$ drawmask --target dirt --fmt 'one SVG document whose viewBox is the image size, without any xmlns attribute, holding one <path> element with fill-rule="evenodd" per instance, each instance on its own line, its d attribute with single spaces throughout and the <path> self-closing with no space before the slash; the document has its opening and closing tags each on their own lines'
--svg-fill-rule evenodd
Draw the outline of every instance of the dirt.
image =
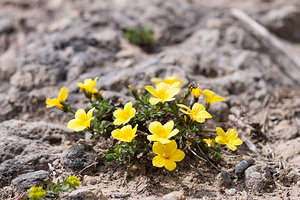
<svg viewBox="0 0 300 200">
<path fill-rule="evenodd" d="M 243 1 L 217 0 L 135 1 L 55 0 L 51 1 L 33 0 L 2 0 L 0 4 L 0 101 L 0 119 L 1 123 L 0 144 L 0 192 L 1 199 L 17 199 L 29 190 L 30 184 L 16 190 L 12 183 L 19 175 L 40 170 L 48 171 L 54 181 L 57 177 L 75 174 L 82 177 L 83 182 L 78 191 L 62 193 L 58 199 L 219 199 L 300 199 L 300 92 L 299 87 L 300 66 L 298 62 L 300 55 L 300 44 L 297 40 L 300 27 L 292 26 L 288 36 L 278 34 L 278 24 L 286 22 L 288 27 L 300 10 L 299 1 L 265 0 Z M 66 129 L 66 124 L 73 116 L 54 109 L 50 110 L 45 108 L 45 99 L 56 96 L 60 87 L 67 86 L 70 92 L 69 102 L 76 107 L 85 107 L 86 103 L 76 84 L 86 78 L 99 76 L 98 88 L 104 89 L 103 95 L 112 99 L 116 105 L 130 100 L 128 87 L 129 83 L 136 88 L 143 88 L 154 77 L 163 78 L 174 74 L 182 79 L 186 86 L 193 81 L 197 81 L 201 88 L 210 88 L 226 98 L 226 102 L 218 104 L 210 111 L 219 116 L 209 122 L 206 128 L 213 128 L 219 126 L 236 129 L 244 142 L 235 153 L 226 149 L 220 161 L 200 158 L 187 149 L 185 159 L 178 163 L 176 170 L 170 171 L 152 166 L 151 154 L 146 158 L 123 164 L 113 163 L 105 163 L 104 156 L 106 150 L 112 142 L 112 137 L 106 141 L 100 137 L 90 141 L 88 133 L 80 135 Z M 81 172 L 62 165 L 61 157 L 66 149 L 75 144 L 81 138 L 93 144 L 91 165 Z M 140 25 L 151 25 L 154 31 L 154 49 L 150 52 L 146 52 L 123 37 L 125 28 Z M 270 22 L 268 26 L 271 35 L 279 39 L 287 52 L 291 52 L 297 58 L 294 62 L 286 53 L 279 49 L 268 39 L 258 34 L 249 25 L 231 15 L 232 8 L 239 8 L 259 23 Z M 238 176 L 233 173 L 235 166 L 246 158 L 253 158 L 258 169 L 248 168 L 246 173 Z M 283 18 L 270 19 L 268 14 L 271 10 L 284 8 L 286 6 L 293 6 L 293 13 L 282 13 Z M 222 173 L 228 172 L 228 181 L 220 178 Z M 97 157 L 95 164 L 93 158 Z"/>
</svg>

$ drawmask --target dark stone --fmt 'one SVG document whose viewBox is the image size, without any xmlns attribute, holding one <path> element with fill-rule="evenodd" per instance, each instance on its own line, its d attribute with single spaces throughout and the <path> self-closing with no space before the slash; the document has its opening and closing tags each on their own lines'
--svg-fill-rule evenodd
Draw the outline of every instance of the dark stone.
<svg viewBox="0 0 300 200">
<path fill-rule="evenodd" d="M 95 161 L 97 155 L 95 151 L 92 146 L 83 140 L 81 139 L 76 143 L 74 144 L 69 148 L 64 151 L 61 156 L 61 162 L 63 166 L 73 170 L 78 171 L 91 164 Z"/>
<path fill-rule="evenodd" d="M 12 180 L 12 184 L 14 188 L 18 191 L 28 189 L 33 186 L 44 186 L 50 183 L 50 176 L 49 172 L 43 170 L 39 170 L 39 171 L 32 172 L 24 174 L 23 174 Z"/>
</svg>

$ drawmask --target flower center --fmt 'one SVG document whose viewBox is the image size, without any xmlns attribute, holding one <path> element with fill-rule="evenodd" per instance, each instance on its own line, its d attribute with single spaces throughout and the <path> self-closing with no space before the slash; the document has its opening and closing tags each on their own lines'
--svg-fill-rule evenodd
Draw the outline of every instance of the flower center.
<svg viewBox="0 0 300 200">
<path fill-rule="evenodd" d="M 170 158 L 168 157 L 170 156 L 166 153 L 163 153 L 162 156 L 166 159 Z"/>
</svg>

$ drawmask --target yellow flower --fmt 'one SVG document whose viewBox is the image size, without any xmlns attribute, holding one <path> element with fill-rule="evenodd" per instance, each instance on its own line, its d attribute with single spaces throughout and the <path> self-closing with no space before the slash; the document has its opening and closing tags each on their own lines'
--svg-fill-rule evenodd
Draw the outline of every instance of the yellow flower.
<svg viewBox="0 0 300 200">
<path fill-rule="evenodd" d="M 95 109 L 96 108 L 93 108 L 89 110 L 87 114 L 83 109 L 81 109 L 77 110 L 75 114 L 75 119 L 70 120 L 68 123 L 67 127 L 74 130 L 78 132 L 90 127 L 90 123 L 93 118 L 92 116 Z"/>
<path fill-rule="evenodd" d="M 121 141 L 130 142 L 134 139 L 133 138 L 137 136 L 136 134 L 137 128 L 138 125 L 135 126 L 133 130 L 131 125 L 126 125 L 128 126 L 125 126 L 120 129 L 116 129 L 113 131 L 112 132 L 112 136 L 116 139 Z"/>
<path fill-rule="evenodd" d="M 179 83 L 175 85 L 177 85 L 177 87 L 179 87 L 183 85 L 183 81 L 180 79 L 176 77 L 172 76 L 173 77 L 168 77 L 163 80 L 165 81 L 160 80 L 162 79 L 156 78 L 150 79 L 152 80 L 150 81 L 155 83 L 155 87 L 156 86 L 160 83 L 163 82 L 171 86 L 172 85 L 175 83 Z"/>
<path fill-rule="evenodd" d="M 64 87 L 63 88 L 62 87 L 58 96 L 58 98 L 49 99 L 48 97 L 46 100 L 47 108 L 53 107 L 55 106 L 59 108 L 61 110 L 63 110 L 64 106 L 63 104 L 68 96 L 69 92 L 68 94 L 68 89 Z"/>
<path fill-rule="evenodd" d="M 182 107 L 186 109 L 187 111 L 180 109 L 180 111 L 190 116 L 190 118 L 194 121 L 196 121 L 200 123 L 204 123 L 206 118 L 212 118 L 212 116 L 205 110 L 204 106 L 198 103 L 195 103 L 192 107 L 192 109 L 182 104 L 176 104 L 180 107 Z"/>
<path fill-rule="evenodd" d="M 42 199 L 40 198 L 45 198 L 46 193 L 45 190 L 43 190 L 41 186 L 37 187 L 33 186 L 30 188 L 29 195 L 30 199 L 37 200 Z"/>
<path fill-rule="evenodd" d="M 199 98 L 202 92 L 199 88 L 196 88 L 192 89 L 191 93 L 196 97 L 194 98 Z"/>
<path fill-rule="evenodd" d="M 213 103 L 221 101 L 225 101 L 225 99 L 223 97 L 215 96 L 215 93 L 213 91 L 207 90 L 206 90 L 202 91 L 202 92 L 206 100 L 206 105 L 209 106 Z"/>
<path fill-rule="evenodd" d="M 203 140 L 207 145 L 209 147 L 214 147 L 215 145 L 214 140 L 209 138 L 210 139 L 203 139 Z"/>
<path fill-rule="evenodd" d="M 97 83 L 98 77 L 97 77 L 93 80 L 90 78 L 84 80 L 84 83 L 77 83 L 77 85 L 81 88 L 80 91 L 80 92 L 84 90 L 88 93 L 90 94 L 94 94 L 98 92 L 98 89 L 94 88 Z"/>
<path fill-rule="evenodd" d="M 174 96 L 178 94 L 180 92 L 180 88 L 176 87 L 173 87 L 163 82 L 157 85 L 155 89 L 151 86 L 145 86 L 145 89 L 149 92 L 156 97 L 151 97 L 149 100 L 149 102 L 153 105 L 155 105 L 160 102 L 164 103 L 167 101 L 171 101 L 175 100 Z M 175 84 L 177 84 L 176 82 Z"/>
<path fill-rule="evenodd" d="M 153 141 L 157 141 L 163 144 L 169 143 L 171 142 L 169 139 L 174 136 L 180 131 L 177 129 L 172 130 L 174 127 L 174 123 L 172 120 L 163 125 L 159 122 L 157 121 L 151 122 L 149 126 L 149 131 L 154 135 L 148 135 L 147 138 L 148 140 Z"/>
<path fill-rule="evenodd" d="M 113 116 L 116 118 L 113 123 L 115 125 L 119 125 L 123 124 L 123 125 L 130 121 L 130 119 L 134 117 L 136 112 L 136 109 L 134 108 L 132 108 L 132 103 L 130 102 L 126 104 L 125 103 L 124 110 L 120 109 L 116 110 L 113 112 Z"/>
<path fill-rule="evenodd" d="M 78 187 L 82 182 L 79 180 L 81 179 L 74 176 L 69 176 L 66 180 L 67 183 L 69 184 L 70 188 L 76 189 L 76 187 Z"/>
<path fill-rule="evenodd" d="M 219 127 L 216 128 L 218 136 L 215 139 L 215 140 L 217 143 L 226 145 L 227 147 L 233 151 L 234 151 L 238 148 L 235 146 L 240 145 L 244 142 L 239 138 L 238 139 L 238 134 L 236 130 L 234 129 L 228 129 L 226 133 L 225 133 L 223 129 Z"/>
<path fill-rule="evenodd" d="M 176 167 L 176 163 L 174 162 L 178 162 L 184 159 L 185 155 L 184 152 L 178 149 L 177 148 L 177 144 L 175 140 L 173 140 L 169 142 L 171 143 L 165 144 L 165 145 L 158 142 L 156 142 L 153 144 L 153 148 L 152 148 L 155 154 L 157 154 L 158 155 L 154 157 L 152 161 L 153 166 L 158 167 L 164 167 L 168 170 L 171 171 L 175 169 Z"/>
</svg>

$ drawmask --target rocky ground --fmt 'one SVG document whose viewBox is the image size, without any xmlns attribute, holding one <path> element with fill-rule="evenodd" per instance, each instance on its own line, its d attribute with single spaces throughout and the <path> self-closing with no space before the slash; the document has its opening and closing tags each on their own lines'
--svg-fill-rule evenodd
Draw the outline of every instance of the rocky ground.
<svg viewBox="0 0 300 200">
<path fill-rule="evenodd" d="M 0 7 L 0 151 L 0 199 L 17 199 L 33 185 L 46 185 L 56 177 L 74 174 L 83 176 L 83 184 L 78 190 L 61 195 L 61 199 L 220 199 L 300 199 L 300 89 L 300 5 L 298 1 L 268 0 L 241 1 L 163 0 L 112 0 L 108 1 L 84 0 L 0 0 Z M 103 95 L 110 98 L 115 102 L 127 102 L 129 94 L 127 85 L 131 84 L 136 88 L 143 88 L 154 77 L 164 78 L 170 75 L 180 77 L 187 85 L 193 81 L 197 81 L 201 88 L 210 88 L 226 98 L 226 102 L 215 104 L 210 111 L 215 115 L 214 124 L 226 127 L 236 127 L 244 142 L 236 153 L 226 152 L 220 165 L 220 171 L 213 168 L 210 164 L 190 155 L 172 172 L 159 169 L 138 162 L 125 166 L 104 163 L 103 155 L 107 147 L 105 142 L 99 139 L 90 141 L 89 136 L 72 132 L 66 128 L 66 124 L 72 117 L 55 109 L 47 110 L 45 106 L 46 97 L 56 97 L 61 87 L 66 86 L 71 92 L 69 99 L 74 106 L 79 108 L 84 106 L 84 100 L 75 84 L 89 77 L 99 77 L 98 88 L 104 89 Z M 155 44 L 152 52 L 145 52 L 139 47 L 129 43 L 123 36 L 125 28 L 143 25 L 153 27 Z M 233 168 L 246 157 L 252 159 L 256 162 L 238 177 L 233 176 Z M 265 35 L 231 8 L 238 8 L 269 31 Z M 84 168 L 94 163 L 91 168 Z"/>
</svg>

